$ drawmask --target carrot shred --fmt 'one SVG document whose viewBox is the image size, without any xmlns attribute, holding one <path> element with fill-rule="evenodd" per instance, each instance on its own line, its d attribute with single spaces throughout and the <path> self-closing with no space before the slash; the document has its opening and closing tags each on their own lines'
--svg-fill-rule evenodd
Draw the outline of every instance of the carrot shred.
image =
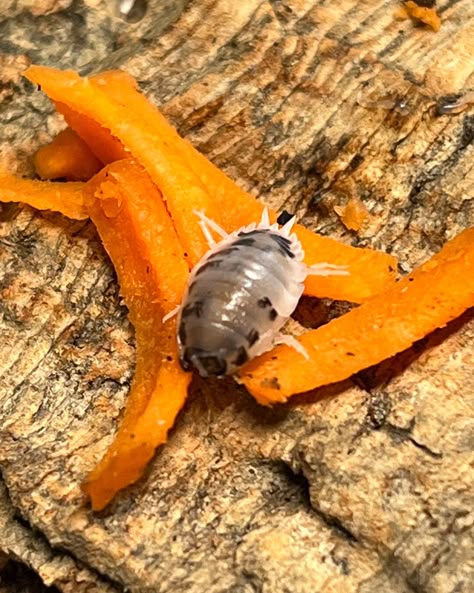
<svg viewBox="0 0 474 593">
<path fill-rule="evenodd" d="M 262 404 L 271 404 L 285 401 L 293 395 L 348 378 L 353 374 L 392 356 L 405 349 L 437 328 L 445 325 L 474 304 L 474 227 L 463 232 L 444 246 L 441 251 L 405 278 L 359 307 L 321 327 L 305 334 L 298 339 L 309 355 L 308 361 L 301 354 L 287 346 L 281 346 L 248 363 L 242 370 L 240 380 L 254 397 Z"/>
<path fill-rule="evenodd" d="M 130 153 L 125 150 L 121 142 L 116 138 L 106 129 L 91 118 L 75 111 L 63 103 L 59 102 L 55 102 L 55 107 L 63 116 L 65 120 L 71 128 L 75 130 L 82 139 L 89 147 L 91 151 L 96 157 L 100 161 L 104 164 L 108 164 L 117 160 L 121 160 L 130 157 Z"/>
<path fill-rule="evenodd" d="M 260 219 L 263 205 L 240 188 L 177 133 L 162 114 L 137 91 L 133 80 L 125 74 L 111 72 L 89 78 L 80 78 L 77 73 L 33 65 L 25 72 L 25 76 L 42 87 L 43 91 L 53 100 L 68 122 L 89 145 L 95 154 L 104 162 L 124 157 L 128 150 L 145 169 L 161 191 L 181 242 L 187 254 L 190 267 L 199 261 L 208 248 L 194 212 L 200 209 L 229 232 Z M 308 277 L 306 284 L 306 294 L 360 302 L 364 301 L 383 289 L 396 275 L 396 259 L 388 254 L 367 249 L 355 248 L 316 234 L 297 224 L 295 229 L 305 252 L 305 260 L 309 265 L 324 262 L 347 266 L 351 276 Z M 90 127 L 101 135 L 99 140 L 95 139 Z M 276 213 L 272 212 L 271 216 L 275 221 Z M 122 148 L 116 144 L 122 141 Z"/>
<path fill-rule="evenodd" d="M 70 182 L 64 183 L 26 179 L 12 175 L 0 169 L 0 202 L 21 202 L 40 210 L 47 210 L 58 211 L 70 219 L 82 220 L 88 217 L 87 211 L 84 204 L 83 194 L 84 182 Z"/>
<path fill-rule="evenodd" d="M 363 226 L 369 215 L 367 208 L 359 198 L 352 198 L 343 206 L 335 206 L 334 210 L 339 217 L 346 228 L 358 232 Z"/>
<path fill-rule="evenodd" d="M 138 479 L 158 446 L 166 441 L 167 434 L 185 401 L 191 375 L 182 370 L 178 361 L 176 334 L 176 318 L 162 322 L 163 316 L 180 303 L 188 275 L 188 271 L 183 252 L 158 191 L 146 173 L 136 164 L 129 160 L 115 162 L 105 168 L 87 184 L 85 192 L 87 208 L 116 270 L 121 291 L 129 310 L 129 315 L 136 331 L 136 370 L 120 428 L 108 450 L 83 485 L 83 491 L 90 497 L 94 511 L 105 507 L 117 492 Z"/>
<path fill-rule="evenodd" d="M 403 6 L 408 16 L 429 26 L 436 32 L 440 31 L 441 24 L 441 20 L 436 10 L 436 8 L 419 5 L 416 1 L 410 0 L 404 2 Z"/>
<path fill-rule="evenodd" d="M 119 139 L 113 136 L 110 131 L 91 118 L 71 108 L 64 103 L 55 101 L 55 107 L 63 116 L 70 127 L 77 131 L 96 156 L 104 165 L 117 160 L 129 158 L 130 154 Z M 125 72 L 117 70 L 103 72 L 88 79 L 91 83 L 111 95 L 116 101 L 126 108 L 128 96 L 127 90 L 133 89 L 132 97 L 136 93 L 137 85 L 135 79 Z M 148 110 L 150 104 L 141 94 Z"/>
<path fill-rule="evenodd" d="M 60 132 L 50 143 L 40 148 L 36 153 L 33 160 L 37 174 L 40 178 L 50 180 L 62 178 L 73 181 L 87 181 L 100 170 L 102 164 L 91 151 L 86 143 L 78 135 L 75 131 L 70 128 L 66 128 Z"/>
</svg>

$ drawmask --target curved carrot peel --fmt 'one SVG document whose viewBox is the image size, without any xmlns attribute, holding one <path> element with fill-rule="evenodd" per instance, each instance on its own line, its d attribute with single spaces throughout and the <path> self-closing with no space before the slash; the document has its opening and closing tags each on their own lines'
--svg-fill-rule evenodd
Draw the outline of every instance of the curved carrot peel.
<svg viewBox="0 0 474 593">
<path fill-rule="evenodd" d="M 65 120 L 72 129 L 76 131 L 81 138 L 89 147 L 98 160 L 104 164 L 108 164 L 117 160 L 125 159 L 130 157 L 130 153 L 125 150 L 121 142 L 116 138 L 106 129 L 90 117 L 77 112 L 60 102 L 55 102 L 55 107 L 63 116 Z"/>
<path fill-rule="evenodd" d="M 40 148 L 36 153 L 34 157 L 34 163 L 36 171 L 40 178 L 49 180 L 62 178 L 74 181 L 86 181 L 99 171 L 102 165 L 100 161 L 96 158 L 87 145 L 70 127 L 60 132 L 50 143 Z"/>
<path fill-rule="evenodd" d="M 130 154 L 144 167 L 163 195 L 180 240 L 187 254 L 190 266 L 194 265 L 208 249 L 194 212 L 200 209 L 225 229 L 231 231 L 260 219 L 263 205 L 241 189 L 178 134 L 161 113 L 138 92 L 132 78 L 123 73 L 109 72 L 89 78 L 80 78 L 76 73 L 32 65 L 24 75 L 40 86 L 56 104 L 68 122 L 89 145 L 92 151 L 104 162 Z M 301 241 L 308 264 L 325 262 L 347 266 L 351 276 L 309 277 L 306 283 L 306 294 L 360 302 L 366 300 L 383 289 L 396 275 L 396 260 L 390 255 L 372 250 L 355 248 L 316 234 L 298 225 L 294 229 Z M 274 212 L 270 214 L 274 221 L 277 216 Z"/>
<path fill-rule="evenodd" d="M 122 422 L 114 441 L 82 487 L 91 499 L 93 510 L 103 509 L 117 492 L 138 479 L 158 446 L 166 441 L 166 436 L 185 400 L 191 375 L 183 372 L 179 365 L 176 338 L 176 318 L 162 323 L 162 317 L 180 303 L 188 274 L 183 252 L 158 191 L 145 172 L 131 161 L 118 161 L 108 166 L 88 183 L 86 189 L 86 202 L 88 210 L 116 270 L 121 291 L 129 310 L 129 315 L 136 331 L 136 369 Z"/>
<path fill-rule="evenodd" d="M 441 251 L 408 276 L 361 306 L 321 327 L 298 338 L 310 357 L 307 361 L 301 354 L 286 346 L 281 346 L 248 363 L 242 370 L 240 380 L 254 397 L 262 404 L 271 404 L 285 401 L 293 395 L 348 378 L 353 374 L 392 356 L 405 349 L 437 328 L 445 325 L 474 304 L 474 227 L 465 231 L 446 244 Z"/>
<path fill-rule="evenodd" d="M 61 183 L 20 178 L 0 170 L 0 202 L 22 202 L 40 210 L 48 210 L 57 211 L 72 219 L 81 220 L 88 218 L 87 211 L 84 204 L 83 193 L 84 184 L 80 182 Z"/>
</svg>

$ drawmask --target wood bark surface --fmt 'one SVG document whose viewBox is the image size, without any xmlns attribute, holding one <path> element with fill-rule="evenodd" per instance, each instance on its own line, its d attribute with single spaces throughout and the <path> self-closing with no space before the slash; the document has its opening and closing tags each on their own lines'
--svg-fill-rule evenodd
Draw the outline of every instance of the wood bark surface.
<svg viewBox="0 0 474 593">
<path fill-rule="evenodd" d="M 105 513 L 92 514 L 78 487 L 113 439 L 133 374 L 134 338 L 111 266 L 92 225 L 14 205 L 2 205 L 0 212 L 0 549 L 33 568 L 46 583 L 66 592 L 307 593 L 314 592 L 469 593 L 473 583 L 472 536 L 473 336 L 472 310 L 400 355 L 341 384 L 300 397 L 285 406 L 263 409 L 232 381 L 195 380 L 188 402 L 167 444 L 157 454 L 142 480 L 119 495 Z M 149 2 L 145 14 L 123 20 L 105 0 L 0 0 L 0 162 L 14 172 L 32 174 L 31 154 L 64 125 L 45 97 L 19 76 L 31 61 L 90 73 L 118 66 L 128 71 L 188 139 L 246 189 L 273 207 L 295 211 L 304 225 L 356 245 L 368 245 L 397 254 L 403 274 L 438 250 L 444 242 L 474 223 L 474 116 L 472 108 L 451 116 L 434 114 L 437 99 L 474 89 L 474 6 L 471 0 L 444 0 L 436 3 L 443 24 L 439 33 L 394 16 L 400 3 L 387 0 L 190 0 Z M 358 234 L 347 230 L 334 209 L 356 196 L 369 210 L 368 222 Z M 303 301 L 298 318 L 306 322 L 327 317 L 345 306 Z M 381 108 L 387 98 L 404 99 L 407 109 Z"/>
</svg>

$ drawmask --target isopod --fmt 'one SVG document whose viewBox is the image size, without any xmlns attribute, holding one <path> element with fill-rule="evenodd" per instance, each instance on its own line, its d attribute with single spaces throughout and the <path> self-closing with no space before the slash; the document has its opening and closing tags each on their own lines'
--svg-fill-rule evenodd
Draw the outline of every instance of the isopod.
<svg viewBox="0 0 474 593">
<path fill-rule="evenodd" d="M 291 231 L 296 217 L 281 217 L 277 220 L 285 224 L 270 224 L 268 210 L 264 209 L 261 221 L 239 229 L 229 234 L 202 213 L 196 213 L 210 249 L 192 271 L 181 305 L 178 310 L 178 340 L 180 363 L 185 371 L 196 369 L 201 376 L 221 376 L 234 373 L 244 363 L 278 344 L 285 343 L 297 349 L 304 357 L 307 353 L 296 339 L 279 331 L 294 311 L 302 294 L 306 277 L 310 274 L 323 275 L 348 275 L 345 267 L 324 263 L 308 266 L 303 262 L 304 254 L 300 241 Z M 219 243 L 214 240 L 212 231 L 220 237 Z"/>
</svg>

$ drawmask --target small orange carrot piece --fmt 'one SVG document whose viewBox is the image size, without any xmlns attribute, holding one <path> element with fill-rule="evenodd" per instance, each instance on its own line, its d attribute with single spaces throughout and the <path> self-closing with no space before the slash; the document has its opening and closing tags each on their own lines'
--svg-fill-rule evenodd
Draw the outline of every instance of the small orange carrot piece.
<svg viewBox="0 0 474 593">
<path fill-rule="evenodd" d="M 474 304 L 474 227 L 465 231 L 446 244 L 441 251 L 408 276 L 359 307 L 319 328 L 308 332 L 298 339 L 309 355 L 308 360 L 295 350 L 285 346 L 278 347 L 270 352 L 252 361 L 242 369 L 241 381 L 249 391 L 260 403 L 267 404 L 286 401 L 292 395 L 345 379 L 357 372 L 392 356 L 405 349 L 437 328 L 445 325 Z"/>
<path fill-rule="evenodd" d="M 116 270 L 121 291 L 129 310 L 129 315 L 135 329 L 137 349 L 135 374 L 122 422 L 114 440 L 83 486 L 83 490 L 91 499 L 94 511 L 105 507 L 117 492 L 138 479 L 158 446 L 166 441 L 166 436 L 185 400 L 191 375 L 182 371 L 178 361 L 176 334 L 176 317 L 163 324 L 162 317 L 180 303 L 188 274 L 183 252 L 158 191 L 146 173 L 137 165 L 130 161 L 118 161 L 106 167 L 87 184 L 85 193 L 88 210 Z"/>
<path fill-rule="evenodd" d="M 435 7 L 429 7 L 420 5 L 415 1 L 409 0 L 404 2 L 403 6 L 410 17 L 429 26 L 436 32 L 438 32 L 441 26 L 441 20 L 437 12 Z"/>
<path fill-rule="evenodd" d="M 357 232 L 362 228 L 369 215 L 367 208 L 359 198 L 352 198 L 343 206 L 335 206 L 334 209 L 337 214 L 346 228 Z"/>
<path fill-rule="evenodd" d="M 18 177 L 0 170 L 0 202 L 21 202 L 40 210 L 50 210 L 57 211 L 69 218 L 79 220 L 86 219 L 88 215 L 84 205 L 83 194 L 84 183 L 78 182 L 69 182 L 65 183 L 33 180 Z"/>
<path fill-rule="evenodd" d="M 36 153 L 33 160 L 37 174 L 40 178 L 50 180 L 63 178 L 72 181 L 87 181 L 100 170 L 102 164 L 91 151 L 88 146 L 78 135 L 72 128 L 67 128 L 59 133 L 50 143 L 40 148 Z"/>
<path fill-rule="evenodd" d="M 129 151 L 147 171 L 162 193 L 179 237 L 188 255 L 188 261 L 192 267 L 208 249 L 194 212 L 200 209 L 229 232 L 259 219 L 263 208 L 262 204 L 241 189 L 178 134 L 160 112 L 137 91 L 127 75 L 110 73 L 82 79 L 76 73 L 32 65 L 25 73 L 27 78 L 40 85 L 65 116 L 68 122 L 87 142 L 96 155 L 111 148 L 109 158 L 117 151 L 120 159 L 125 154 L 115 145 L 109 148 L 103 137 L 95 146 L 93 135 L 83 128 L 83 117 L 94 122 L 99 129 L 109 131 L 114 143 L 121 140 L 124 151 Z M 298 225 L 296 231 L 305 251 L 305 261 L 309 264 L 325 262 L 347 266 L 351 276 L 309 277 L 306 284 L 306 294 L 360 302 L 379 292 L 396 276 L 396 260 L 390 255 L 372 250 L 355 248 L 316 234 Z"/>
</svg>

